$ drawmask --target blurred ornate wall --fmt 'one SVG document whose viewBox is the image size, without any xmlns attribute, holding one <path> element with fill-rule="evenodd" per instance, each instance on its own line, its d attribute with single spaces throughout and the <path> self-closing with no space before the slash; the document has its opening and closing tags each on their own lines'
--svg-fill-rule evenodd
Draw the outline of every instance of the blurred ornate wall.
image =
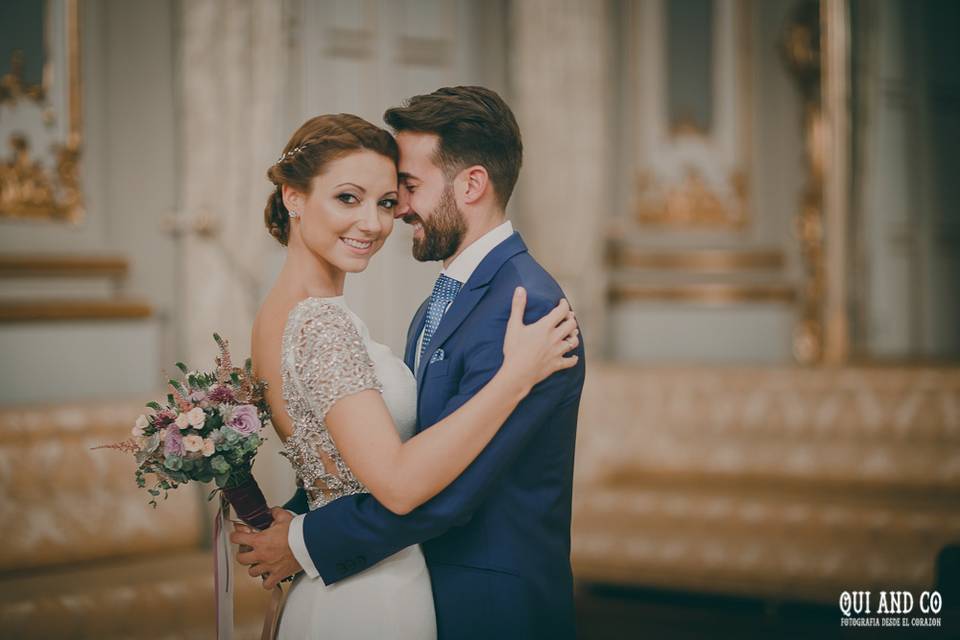
<svg viewBox="0 0 960 640">
<path fill-rule="evenodd" d="M 947 2 L 859 1 L 744 0 L 474 1 L 197 0 L 174 2 L 85 0 L 80 6 L 85 216 L 77 223 L 0 218 L 0 404 L 41 403 L 43 407 L 9 408 L 0 421 L 7 459 L 30 454 L 46 463 L 14 467 L 40 472 L 74 447 L 90 444 L 76 432 L 120 431 L 138 412 L 122 395 L 156 394 L 176 359 L 201 367 L 211 358 L 213 330 L 231 339 L 237 359 L 245 357 L 253 314 L 284 258 L 262 226 L 261 213 L 269 188 L 264 173 L 293 129 L 316 113 L 347 111 L 380 123 L 383 109 L 443 85 L 481 83 L 500 91 L 517 112 L 527 155 L 510 215 L 538 258 L 565 285 L 583 323 L 592 366 L 580 424 L 574 541 L 576 573 L 583 581 L 830 600 L 844 581 L 930 584 L 934 551 L 960 534 L 950 503 L 958 493 L 957 276 L 957 195 L 950 159 L 957 142 L 957 72 L 946 63 L 957 49 L 942 27 L 958 6 Z M 402 223 L 366 273 L 349 277 L 347 297 L 378 339 L 400 350 L 409 317 L 428 292 L 438 268 L 411 260 L 409 229 Z M 30 513 L 30 528 L 11 533 L 34 565 L 8 562 L 8 573 L 62 561 L 64 571 L 105 556 L 101 543 L 35 552 L 44 521 L 58 531 L 67 525 L 49 515 L 53 500 Z M 257 464 L 270 501 L 285 500 L 293 485 L 273 439 Z M 102 505 L 102 481 L 121 482 L 126 470 L 88 463 L 77 504 Z M 206 521 L 190 507 L 193 522 L 173 545 L 184 563 L 203 554 Z M 12 481 L 12 465 L 0 465 L 0 486 L 14 505 L 43 500 Z M 820 365 L 831 330 L 829 315 L 847 318 L 828 368 Z M 825 83 L 822 71 L 839 66 L 852 81 Z M 916 359 L 947 361 L 943 366 L 908 366 Z M 879 357 L 897 359 L 895 367 L 870 365 Z M 3 600 L 22 604 L 11 586 Z"/>
</svg>

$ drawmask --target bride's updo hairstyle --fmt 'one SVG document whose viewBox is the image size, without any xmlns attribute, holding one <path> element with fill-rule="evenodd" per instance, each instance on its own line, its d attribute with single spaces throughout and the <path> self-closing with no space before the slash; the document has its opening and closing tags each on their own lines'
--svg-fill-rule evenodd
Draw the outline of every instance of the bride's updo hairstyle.
<svg viewBox="0 0 960 640">
<path fill-rule="evenodd" d="M 306 195 L 310 195 L 313 178 L 323 173 L 329 163 L 352 152 L 367 149 L 384 156 L 397 163 L 399 154 L 396 142 L 391 134 L 359 117 L 349 114 L 333 114 L 314 117 L 305 122 L 291 137 L 279 159 L 267 170 L 267 177 L 276 187 L 268 199 L 264 212 L 264 220 L 269 233 L 285 246 L 288 242 L 290 227 L 289 213 L 282 200 L 282 186 L 286 185 Z"/>
</svg>

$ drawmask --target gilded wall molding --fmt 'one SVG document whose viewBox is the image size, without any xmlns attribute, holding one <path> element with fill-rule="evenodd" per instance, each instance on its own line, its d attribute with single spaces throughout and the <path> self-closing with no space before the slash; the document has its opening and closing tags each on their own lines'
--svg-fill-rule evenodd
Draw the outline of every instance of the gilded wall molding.
<svg viewBox="0 0 960 640">
<path fill-rule="evenodd" d="M 781 250 L 680 249 L 670 251 L 658 250 L 646 250 L 628 246 L 622 243 L 612 243 L 610 247 L 610 261 L 614 267 L 621 268 L 671 270 L 686 272 L 725 273 L 759 270 L 782 270 L 785 265 L 785 258 Z"/>
<path fill-rule="evenodd" d="M 821 74 L 820 10 L 818 2 L 808 1 L 797 6 L 786 25 L 781 42 L 781 51 L 786 67 L 793 77 L 802 98 L 803 128 L 805 161 L 809 173 L 794 221 L 794 231 L 799 243 L 803 272 L 800 300 L 800 316 L 794 329 L 793 352 L 795 359 L 802 364 L 817 364 L 823 358 L 823 308 L 825 284 L 823 190 L 825 152 L 824 141 L 824 123 L 820 84 Z"/>
<path fill-rule="evenodd" d="M 39 254 L 15 255 L 0 255 L 0 278 L 39 277 L 87 277 L 106 276 L 119 279 L 125 277 L 129 269 L 128 259 L 120 256 L 49 255 Z"/>
<path fill-rule="evenodd" d="M 110 299 L 106 300 L 0 301 L 0 323 L 21 322 L 96 320 L 120 320 L 148 318 L 154 313 L 150 304 L 137 300 Z"/>
<path fill-rule="evenodd" d="M 636 144 L 638 159 L 633 179 L 631 218 L 639 226 L 687 230 L 710 229 L 741 231 L 749 227 L 751 214 L 751 133 L 752 123 L 751 48 L 751 1 L 712 2 L 710 12 L 712 46 L 705 61 L 711 82 L 704 100 L 714 105 L 709 123 L 698 123 L 683 113 L 671 113 L 664 97 L 668 92 L 669 79 L 679 73 L 669 55 L 670 32 L 663 28 L 671 6 L 666 0 L 650 0 L 636 5 L 630 12 L 631 35 L 628 39 L 628 57 L 632 60 L 629 73 L 634 76 L 631 101 L 636 107 Z"/>
<path fill-rule="evenodd" d="M 60 0 L 45 3 L 44 41 L 40 49 L 46 51 L 42 87 L 28 86 L 20 79 L 23 63 L 22 53 L 12 55 L 10 70 L 0 80 L 0 142 L 8 148 L 0 153 L 0 218 L 78 222 L 83 219 L 84 211 L 80 166 L 82 146 L 82 92 L 80 54 L 79 0 Z"/>
<path fill-rule="evenodd" d="M 722 191 L 704 179 L 703 174 L 692 164 L 684 168 L 684 175 L 677 183 L 667 183 L 657 180 L 649 170 L 640 171 L 636 179 L 637 203 L 635 210 L 635 218 L 640 225 L 677 227 L 682 228 L 722 227 L 737 229 L 745 227 L 748 221 L 748 185 L 746 173 L 741 170 L 734 171 L 725 179 Z"/>
<path fill-rule="evenodd" d="M 732 304 L 748 302 L 777 302 L 790 303 L 795 300 L 796 290 L 790 285 L 768 284 L 741 284 L 717 282 L 691 283 L 668 285 L 625 283 L 611 282 L 610 297 L 613 302 L 642 301 L 660 301 L 711 304 Z"/>
</svg>

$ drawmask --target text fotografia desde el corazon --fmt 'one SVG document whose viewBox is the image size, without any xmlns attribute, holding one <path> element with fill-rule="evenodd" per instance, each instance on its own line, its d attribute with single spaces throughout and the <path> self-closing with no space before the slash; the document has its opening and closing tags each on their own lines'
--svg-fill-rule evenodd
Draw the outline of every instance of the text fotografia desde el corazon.
<svg viewBox="0 0 960 640">
<path fill-rule="evenodd" d="M 923 591 L 917 599 L 910 591 L 878 591 L 878 601 L 873 599 L 874 594 L 869 591 L 845 591 L 840 594 L 839 603 L 840 610 L 844 617 L 840 619 L 842 627 L 941 627 L 941 619 L 939 615 L 942 608 L 942 595 L 937 591 Z M 920 615 L 913 615 L 915 607 Z M 876 601 L 876 610 L 872 609 Z"/>
</svg>

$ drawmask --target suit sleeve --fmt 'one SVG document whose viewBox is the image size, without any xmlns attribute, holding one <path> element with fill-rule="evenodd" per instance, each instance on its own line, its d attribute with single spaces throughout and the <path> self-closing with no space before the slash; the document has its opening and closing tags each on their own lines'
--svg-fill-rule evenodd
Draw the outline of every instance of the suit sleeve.
<svg viewBox="0 0 960 640">
<path fill-rule="evenodd" d="M 452 527 L 465 524 L 489 493 L 503 472 L 517 457 L 531 437 L 564 400 L 582 376 L 583 358 L 577 366 L 556 373 L 536 386 L 511 415 L 494 438 L 461 476 L 431 500 L 409 514 L 400 517 L 382 506 L 369 493 L 345 496 L 320 509 L 307 514 L 303 525 L 304 539 L 312 560 L 325 584 L 331 584 L 350 576 L 408 546 L 434 538 Z M 503 311 L 491 318 L 491 329 L 482 333 L 486 336 L 465 359 L 465 369 L 456 395 L 451 398 L 438 420 L 450 415 L 477 393 L 494 375 L 503 363 L 502 347 L 511 303 L 506 299 L 501 306 Z M 524 322 L 533 322 L 551 310 L 557 301 L 530 297 Z"/>
</svg>

